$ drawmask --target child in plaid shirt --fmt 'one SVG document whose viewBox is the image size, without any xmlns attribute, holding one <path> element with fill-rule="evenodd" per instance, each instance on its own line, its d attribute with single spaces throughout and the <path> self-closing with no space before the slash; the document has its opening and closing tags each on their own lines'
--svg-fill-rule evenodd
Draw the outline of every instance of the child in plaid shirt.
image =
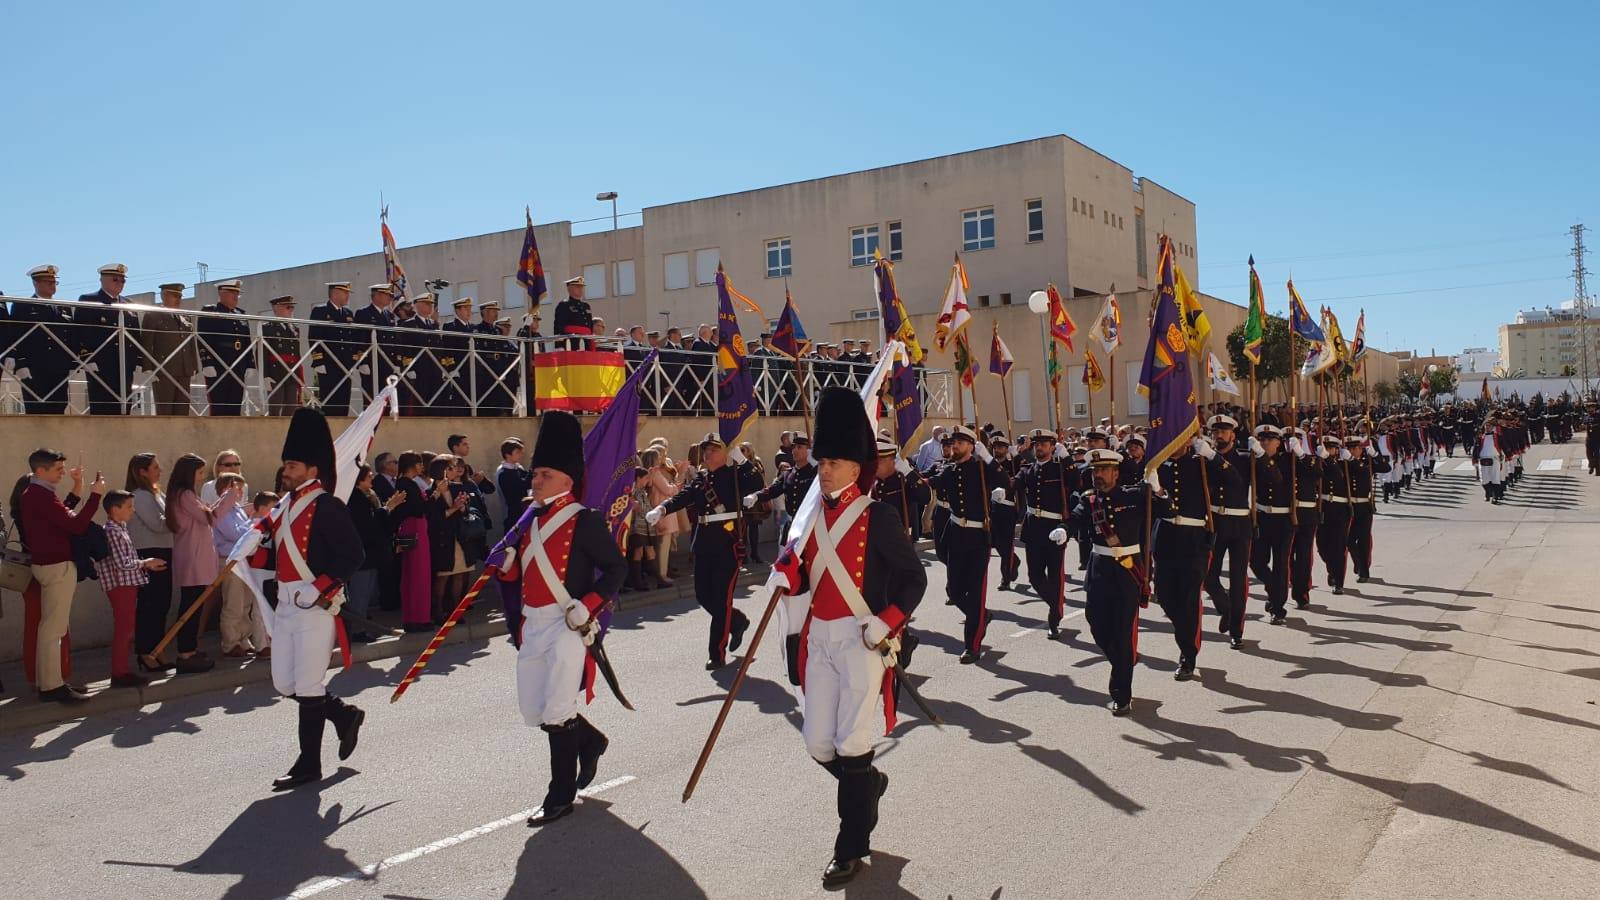
<svg viewBox="0 0 1600 900">
<path fill-rule="evenodd" d="M 156 558 L 139 559 L 136 554 L 126 524 L 134 515 L 133 495 L 127 491 L 113 490 L 106 495 L 103 504 L 107 519 L 105 530 L 111 552 L 106 558 L 95 562 L 98 579 L 112 606 L 114 618 L 114 628 L 111 646 L 111 684 L 120 687 L 137 687 L 148 683 L 146 679 L 130 670 L 129 660 L 132 647 L 138 587 L 148 582 L 148 572 L 165 570 L 166 561 Z"/>
</svg>

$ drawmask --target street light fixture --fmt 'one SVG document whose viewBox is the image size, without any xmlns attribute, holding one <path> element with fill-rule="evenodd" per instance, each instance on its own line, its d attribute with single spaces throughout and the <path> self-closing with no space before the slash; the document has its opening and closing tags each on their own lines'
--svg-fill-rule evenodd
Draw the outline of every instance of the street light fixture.
<svg viewBox="0 0 1600 900">
<path fill-rule="evenodd" d="M 1029 295 L 1028 306 L 1030 310 L 1039 316 L 1042 350 L 1046 368 L 1048 368 L 1049 352 L 1049 340 L 1046 330 L 1044 316 L 1049 312 L 1049 301 L 1048 294 L 1041 290 L 1036 290 Z M 1046 394 L 1047 419 L 1053 429 L 1059 427 L 1060 423 L 1056 419 L 1059 411 L 1049 401 L 1049 391 L 1047 387 Z"/>
<path fill-rule="evenodd" d="M 617 223 L 618 219 L 617 206 L 618 193 L 614 191 L 601 192 L 596 194 L 596 201 L 610 201 L 612 205 L 613 231 L 617 230 Z"/>
</svg>

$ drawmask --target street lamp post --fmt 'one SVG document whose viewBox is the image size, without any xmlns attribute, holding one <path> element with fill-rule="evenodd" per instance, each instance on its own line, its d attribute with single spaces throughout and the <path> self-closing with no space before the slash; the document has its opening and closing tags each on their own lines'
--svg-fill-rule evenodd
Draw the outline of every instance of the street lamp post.
<svg viewBox="0 0 1600 900">
<path fill-rule="evenodd" d="M 1051 402 L 1052 390 L 1050 386 L 1050 345 L 1045 323 L 1045 317 L 1049 310 L 1048 294 L 1044 291 L 1035 291 L 1030 295 L 1028 303 L 1030 310 L 1038 315 L 1040 329 L 1044 371 L 1044 399 L 1047 410 L 1047 420 L 1053 430 L 1060 427 L 1056 405 Z"/>
<path fill-rule="evenodd" d="M 609 247 L 607 265 L 610 294 L 617 301 L 616 321 L 622 325 L 622 301 L 617 289 L 617 262 L 616 233 L 618 225 L 617 204 L 618 194 L 615 190 L 596 193 L 596 201 L 611 201 L 613 225 L 608 243 Z"/>
</svg>

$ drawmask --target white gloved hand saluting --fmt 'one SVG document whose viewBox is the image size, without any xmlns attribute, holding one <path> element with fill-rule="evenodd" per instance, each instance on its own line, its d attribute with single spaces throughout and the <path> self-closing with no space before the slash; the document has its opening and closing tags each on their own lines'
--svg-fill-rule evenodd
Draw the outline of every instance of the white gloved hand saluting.
<svg viewBox="0 0 1600 900">
<path fill-rule="evenodd" d="M 986 464 L 993 462 L 993 457 L 988 448 L 982 443 L 975 444 L 974 454 L 982 461 Z"/>
<path fill-rule="evenodd" d="M 736 466 L 744 464 L 747 461 L 739 447 L 732 447 L 728 452 L 727 458 L 728 462 Z"/>
<path fill-rule="evenodd" d="M 1058 527 L 1050 531 L 1049 539 L 1058 545 L 1065 545 L 1068 535 L 1064 528 Z"/>
<path fill-rule="evenodd" d="M 1303 443 L 1298 436 L 1290 438 L 1289 446 L 1292 453 L 1298 457 L 1303 457 L 1308 454 Z"/>
<path fill-rule="evenodd" d="M 1264 456 L 1264 448 L 1256 437 L 1252 435 L 1248 440 L 1247 446 L 1252 454 L 1258 457 Z"/>
<path fill-rule="evenodd" d="M 903 476 L 910 474 L 912 468 L 908 462 L 904 458 L 897 455 L 894 467 L 895 471 Z"/>
<path fill-rule="evenodd" d="M 749 509 L 754 507 L 758 499 L 756 493 L 752 493 L 742 497 L 743 507 Z"/>
<path fill-rule="evenodd" d="M 1366 448 L 1366 455 L 1370 458 L 1376 458 L 1378 455 L 1377 449 L 1369 444 Z"/>
<path fill-rule="evenodd" d="M 990 497 L 992 501 L 1003 501 L 1006 497 L 1006 492 L 1004 488 L 998 487 L 991 491 Z"/>
<path fill-rule="evenodd" d="M 657 506 L 646 513 L 645 517 L 648 524 L 652 526 L 656 525 L 666 512 L 662 506 Z"/>
<path fill-rule="evenodd" d="M 1216 454 L 1215 448 L 1208 439 L 1201 437 L 1197 437 L 1192 441 L 1192 446 L 1195 452 L 1203 458 L 1208 460 L 1214 458 Z"/>
<path fill-rule="evenodd" d="M 1352 455 L 1348 449 L 1341 449 L 1338 457 L 1340 461 L 1348 461 L 1352 459 Z"/>
<path fill-rule="evenodd" d="M 874 649 L 878 648 L 889 635 L 891 630 L 887 623 L 874 614 L 862 621 L 863 641 L 864 645 Z"/>
<path fill-rule="evenodd" d="M 1325 445 L 1319 444 L 1316 451 L 1316 454 L 1319 459 L 1328 459 L 1330 455 Z"/>
</svg>

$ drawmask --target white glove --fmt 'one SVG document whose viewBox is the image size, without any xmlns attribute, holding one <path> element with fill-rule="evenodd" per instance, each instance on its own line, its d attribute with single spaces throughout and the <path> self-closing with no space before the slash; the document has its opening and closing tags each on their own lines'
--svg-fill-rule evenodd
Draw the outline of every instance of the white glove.
<svg viewBox="0 0 1600 900">
<path fill-rule="evenodd" d="M 1003 501 L 1006 496 L 1006 492 L 1004 488 L 998 487 L 991 491 L 990 497 L 992 501 Z"/>
<path fill-rule="evenodd" d="M 866 647 L 875 649 L 889 636 L 891 629 L 879 616 L 874 615 L 868 617 L 862 622 L 863 642 Z"/>
<path fill-rule="evenodd" d="M 217 377 L 217 370 L 212 366 L 207 366 L 202 369 L 202 375 L 208 379 Z"/>
<path fill-rule="evenodd" d="M 361 374 L 370 374 L 371 370 L 369 366 L 363 365 L 357 367 L 357 372 Z"/>
<path fill-rule="evenodd" d="M 1152 468 L 1147 470 L 1145 480 L 1151 487 L 1152 491 L 1158 494 L 1162 492 L 1161 482 L 1160 482 L 1158 469 Z"/>
<path fill-rule="evenodd" d="M 729 449 L 727 457 L 728 462 L 734 465 L 740 465 L 745 464 L 746 460 L 739 446 Z"/>
<path fill-rule="evenodd" d="M 326 374 L 327 370 L 325 366 L 313 366 L 313 371 L 318 374 Z"/>
<path fill-rule="evenodd" d="M 666 512 L 662 506 L 657 506 L 646 513 L 645 517 L 648 524 L 652 526 L 656 525 Z"/>
<path fill-rule="evenodd" d="M 1316 454 L 1319 459 L 1326 459 L 1330 457 L 1325 445 L 1319 444 L 1317 449 Z"/>
<path fill-rule="evenodd" d="M 912 470 L 910 464 L 902 457 L 897 456 L 894 468 L 895 471 L 903 476 L 909 474 Z"/>
<path fill-rule="evenodd" d="M 565 617 L 568 627 L 575 631 L 583 630 L 588 624 L 591 618 L 590 611 L 581 603 L 575 602 L 565 611 Z"/>
<path fill-rule="evenodd" d="M 1298 457 L 1305 457 L 1307 454 L 1304 444 L 1298 436 L 1290 437 L 1290 449 L 1293 454 Z"/>
<path fill-rule="evenodd" d="M 1251 436 L 1248 440 L 1247 446 L 1252 454 L 1258 457 L 1264 456 L 1264 448 L 1255 436 Z"/>
<path fill-rule="evenodd" d="M 743 507 L 749 509 L 754 507 L 758 498 L 754 492 L 743 497 Z"/>
<path fill-rule="evenodd" d="M 1053 455 L 1057 459 L 1065 459 L 1070 456 L 1070 452 L 1064 443 L 1058 443 Z"/>
<path fill-rule="evenodd" d="M 1366 455 L 1370 458 L 1376 458 L 1378 455 L 1376 448 L 1369 445 L 1366 449 Z"/>
<path fill-rule="evenodd" d="M 1339 460 L 1344 461 L 1349 461 L 1353 457 L 1348 449 L 1341 449 L 1339 453 Z"/>
<path fill-rule="evenodd" d="M 1058 527 L 1050 531 L 1049 539 L 1058 545 L 1065 545 L 1068 535 L 1064 528 Z"/>
<path fill-rule="evenodd" d="M 1192 446 L 1196 453 L 1205 459 L 1210 459 L 1215 457 L 1216 453 L 1214 446 L 1205 437 L 1196 437 L 1193 441 Z"/>
<path fill-rule="evenodd" d="M 26 381 L 31 379 L 31 370 L 25 367 L 20 369 L 15 370 L 14 375 L 20 380 Z"/>
<path fill-rule="evenodd" d="M 975 445 L 975 455 L 986 464 L 993 462 L 993 458 L 988 448 L 981 443 Z"/>
</svg>

